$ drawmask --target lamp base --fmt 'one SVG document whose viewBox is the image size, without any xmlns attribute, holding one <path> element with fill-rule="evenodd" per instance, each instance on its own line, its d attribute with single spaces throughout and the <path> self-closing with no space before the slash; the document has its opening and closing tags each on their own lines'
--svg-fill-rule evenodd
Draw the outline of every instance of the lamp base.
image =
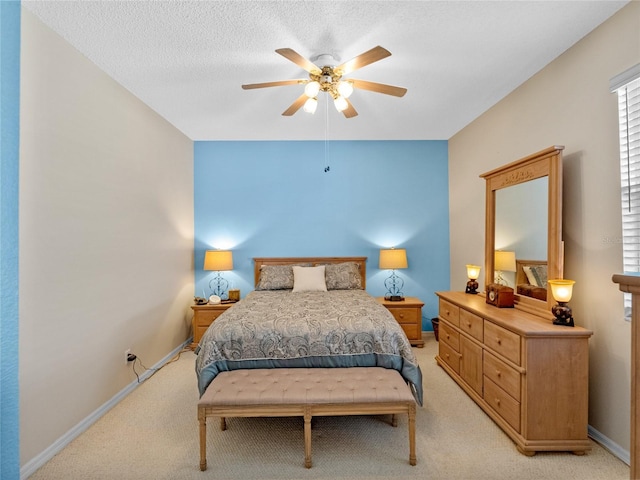
<svg viewBox="0 0 640 480">
<path fill-rule="evenodd" d="M 477 289 L 479 286 L 478 282 L 475 280 L 470 279 L 467 283 L 466 286 L 465 293 L 470 294 L 478 294 Z"/>
<path fill-rule="evenodd" d="M 572 311 L 570 307 L 564 302 L 558 302 L 558 304 L 552 307 L 552 312 L 555 317 L 553 324 L 556 325 L 571 327 L 575 327 L 574 322 L 572 315 Z"/>
<path fill-rule="evenodd" d="M 557 319 L 553 321 L 553 324 L 556 325 L 571 327 L 575 327 L 575 325 L 572 317 L 567 321 L 561 319 Z"/>
<path fill-rule="evenodd" d="M 386 301 L 403 301 L 406 299 L 402 296 L 398 295 L 387 295 L 384 297 Z"/>
</svg>

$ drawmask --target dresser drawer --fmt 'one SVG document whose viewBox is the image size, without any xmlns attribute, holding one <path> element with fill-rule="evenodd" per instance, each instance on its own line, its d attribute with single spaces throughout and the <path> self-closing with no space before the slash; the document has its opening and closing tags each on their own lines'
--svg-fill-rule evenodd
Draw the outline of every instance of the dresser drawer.
<svg viewBox="0 0 640 480">
<path fill-rule="evenodd" d="M 207 311 L 201 311 L 197 312 L 196 317 L 197 315 L 197 321 L 199 325 L 205 325 L 209 326 L 212 322 L 224 312 L 224 310 L 209 310 Z"/>
<path fill-rule="evenodd" d="M 414 308 L 397 308 L 389 308 L 389 310 L 399 324 L 410 324 L 417 325 L 418 320 L 421 316 L 421 310 Z"/>
<path fill-rule="evenodd" d="M 485 351 L 484 356 L 483 371 L 485 376 L 492 380 L 497 385 L 500 387 L 516 400 L 520 400 L 520 395 L 521 377 L 520 373 L 509 366 L 487 351 Z"/>
<path fill-rule="evenodd" d="M 460 354 L 452 349 L 450 346 L 443 342 L 439 342 L 439 357 L 445 362 L 459 375 L 460 373 Z"/>
<path fill-rule="evenodd" d="M 484 325 L 484 342 L 487 347 L 518 365 L 520 365 L 520 337 L 516 334 L 505 329 L 497 325 L 485 320 Z"/>
<path fill-rule="evenodd" d="M 439 328 L 439 340 L 443 342 L 448 344 L 453 350 L 458 351 L 460 350 L 459 345 L 459 338 L 460 334 L 451 327 L 445 323 L 440 323 Z"/>
<path fill-rule="evenodd" d="M 408 339 L 411 341 L 412 340 L 420 339 L 422 334 L 421 328 L 416 324 L 407 324 L 401 323 L 400 325 Z"/>
<path fill-rule="evenodd" d="M 212 311 L 199 311 L 194 315 L 193 328 L 193 343 L 198 344 L 206 331 L 216 318 L 220 316 L 224 312 L 221 310 L 214 310 Z"/>
<path fill-rule="evenodd" d="M 450 323 L 456 326 L 459 326 L 459 307 L 445 300 L 441 299 L 439 301 L 439 315 Z"/>
<path fill-rule="evenodd" d="M 463 331 L 469 334 L 481 342 L 483 341 L 483 318 L 468 311 L 463 309 L 459 310 L 459 328 Z"/>
<path fill-rule="evenodd" d="M 207 329 L 209 328 L 210 324 L 208 325 L 196 325 L 194 330 L 193 339 L 194 343 L 199 343 Z"/>
<path fill-rule="evenodd" d="M 506 422 L 518 432 L 520 432 L 520 403 L 512 398 L 512 397 L 499 387 L 486 376 L 484 378 L 484 399 Z"/>
<path fill-rule="evenodd" d="M 194 315 L 192 320 L 193 334 L 193 341 L 190 348 L 195 348 L 198 344 L 206 331 L 213 322 L 229 308 L 231 308 L 232 304 L 221 304 L 219 305 L 195 305 L 191 307 L 194 311 Z"/>
</svg>

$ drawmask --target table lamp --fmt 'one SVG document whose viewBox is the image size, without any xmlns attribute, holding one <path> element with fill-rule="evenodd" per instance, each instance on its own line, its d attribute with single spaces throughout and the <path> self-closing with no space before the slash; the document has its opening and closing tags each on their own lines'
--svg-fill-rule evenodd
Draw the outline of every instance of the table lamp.
<svg viewBox="0 0 640 480">
<path fill-rule="evenodd" d="M 472 294 L 477 294 L 477 289 L 479 285 L 477 281 L 480 273 L 481 267 L 477 265 L 467 264 L 466 267 L 467 271 L 467 275 L 469 279 L 466 286 L 465 293 Z"/>
<path fill-rule="evenodd" d="M 229 250 L 208 250 L 205 252 L 204 267 L 204 271 L 215 271 L 216 274 L 209 284 L 212 294 L 216 295 L 222 299 L 225 297 L 228 287 L 228 281 L 221 275 L 220 271 L 229 271 L 233 269 L 233 261 L 232 252 Z"/>
<path fill-rule="evenodd" d="M 511 251 L 505 251 L 497 250 L 495 252 L 494 263 L 495 279 L 495 283 L 502 285 L 507 285 L 507 283 L 503 276 L 503 272 L 516 272 L 516 265 L 515 252 Z"/>
<path fill-rule="evenodd" d="M 405 249 L 392 249 L 380 249 L 379 268 L 383 270 L 392 270 L 392 274 L 385 280 L 384 285 L 388 290 L 384 298 L 389 301 L 400 301 L 405 300 L 401 291 L 404 285 L 404 281 L 400 277 L 396 275 L 395 270 L 400 269 L 408 268 L 407 258 Z"/>
<path fill-rule="evenodd" d="M 565 326 L 574 327 L 574 321 L 572 315 L 572 311 L 568 304 L 572 297 L 572 291 L 575 281 L 562 279 L 557 279 L 555 280 L 548 280 L 548 284 L 550 285 L 553 298 L 554 298 L 558 303 L 552 307 L 552 312 L 555 317 L 553 324 Z"/>
</svg>

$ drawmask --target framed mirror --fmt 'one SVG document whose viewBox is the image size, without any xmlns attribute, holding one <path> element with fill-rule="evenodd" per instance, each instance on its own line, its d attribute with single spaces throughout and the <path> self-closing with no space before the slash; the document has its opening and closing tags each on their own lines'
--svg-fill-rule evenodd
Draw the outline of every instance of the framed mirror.
<svg viewBox="0 0 640 480">
<path fill-rule="evenodd" d="M 515 307 L 548 319 L 552 319 L 551 308 L 555 303 L 546 279 L 563 278 L 562 207 L 562 156 L 563 146 L 552 146 L 542 151 L 503 166 L 481 175 L 486 180 L 485 255 L 485 286 L 491 283 L 502 283 L 514 288 Z"/>
</svg>

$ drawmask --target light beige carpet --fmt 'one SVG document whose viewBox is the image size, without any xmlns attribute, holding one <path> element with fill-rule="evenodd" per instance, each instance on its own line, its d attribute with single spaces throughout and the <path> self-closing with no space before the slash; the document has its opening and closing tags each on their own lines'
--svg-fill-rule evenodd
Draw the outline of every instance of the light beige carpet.
<svg viewBox="0 0 640 480">
<path fill-rule="evenodd" d="M 208 421 L 208 471 L 199 472 L 199 449 L 196 404 L 198 399 L 193 352 L 183 353 L 179 360 L 164 367 L 115 407 L 32 476 L 32 480 L 112 479 L 116 480 L 287 479 L 340 479 L 355 480 L 388 479 L 483 479 L 500 480 L 533 479 L 625 480 L 629 478 L 629 467 L 594 442 L 592 450 L 586 456 L 576 456 L 569 453 L 540 453 L 530 458 L 518 453 L 513 442 L 467 397 L 434 361 L 437 343 L 433 337 L 427 337 L 425 348 L 415 348 L 424 376 L 425 404 L 417 413 L 417 467 L 408 464 L 408 442 L 406 418 L 400 417 L 397 429 L 377 417 L 314 417 L 312 430 L 313 468 L 304 469 L 303 424 L 302 418 L 229 419 L 227 431 L 221 432 L 215 419 Z"/>
</svg>

